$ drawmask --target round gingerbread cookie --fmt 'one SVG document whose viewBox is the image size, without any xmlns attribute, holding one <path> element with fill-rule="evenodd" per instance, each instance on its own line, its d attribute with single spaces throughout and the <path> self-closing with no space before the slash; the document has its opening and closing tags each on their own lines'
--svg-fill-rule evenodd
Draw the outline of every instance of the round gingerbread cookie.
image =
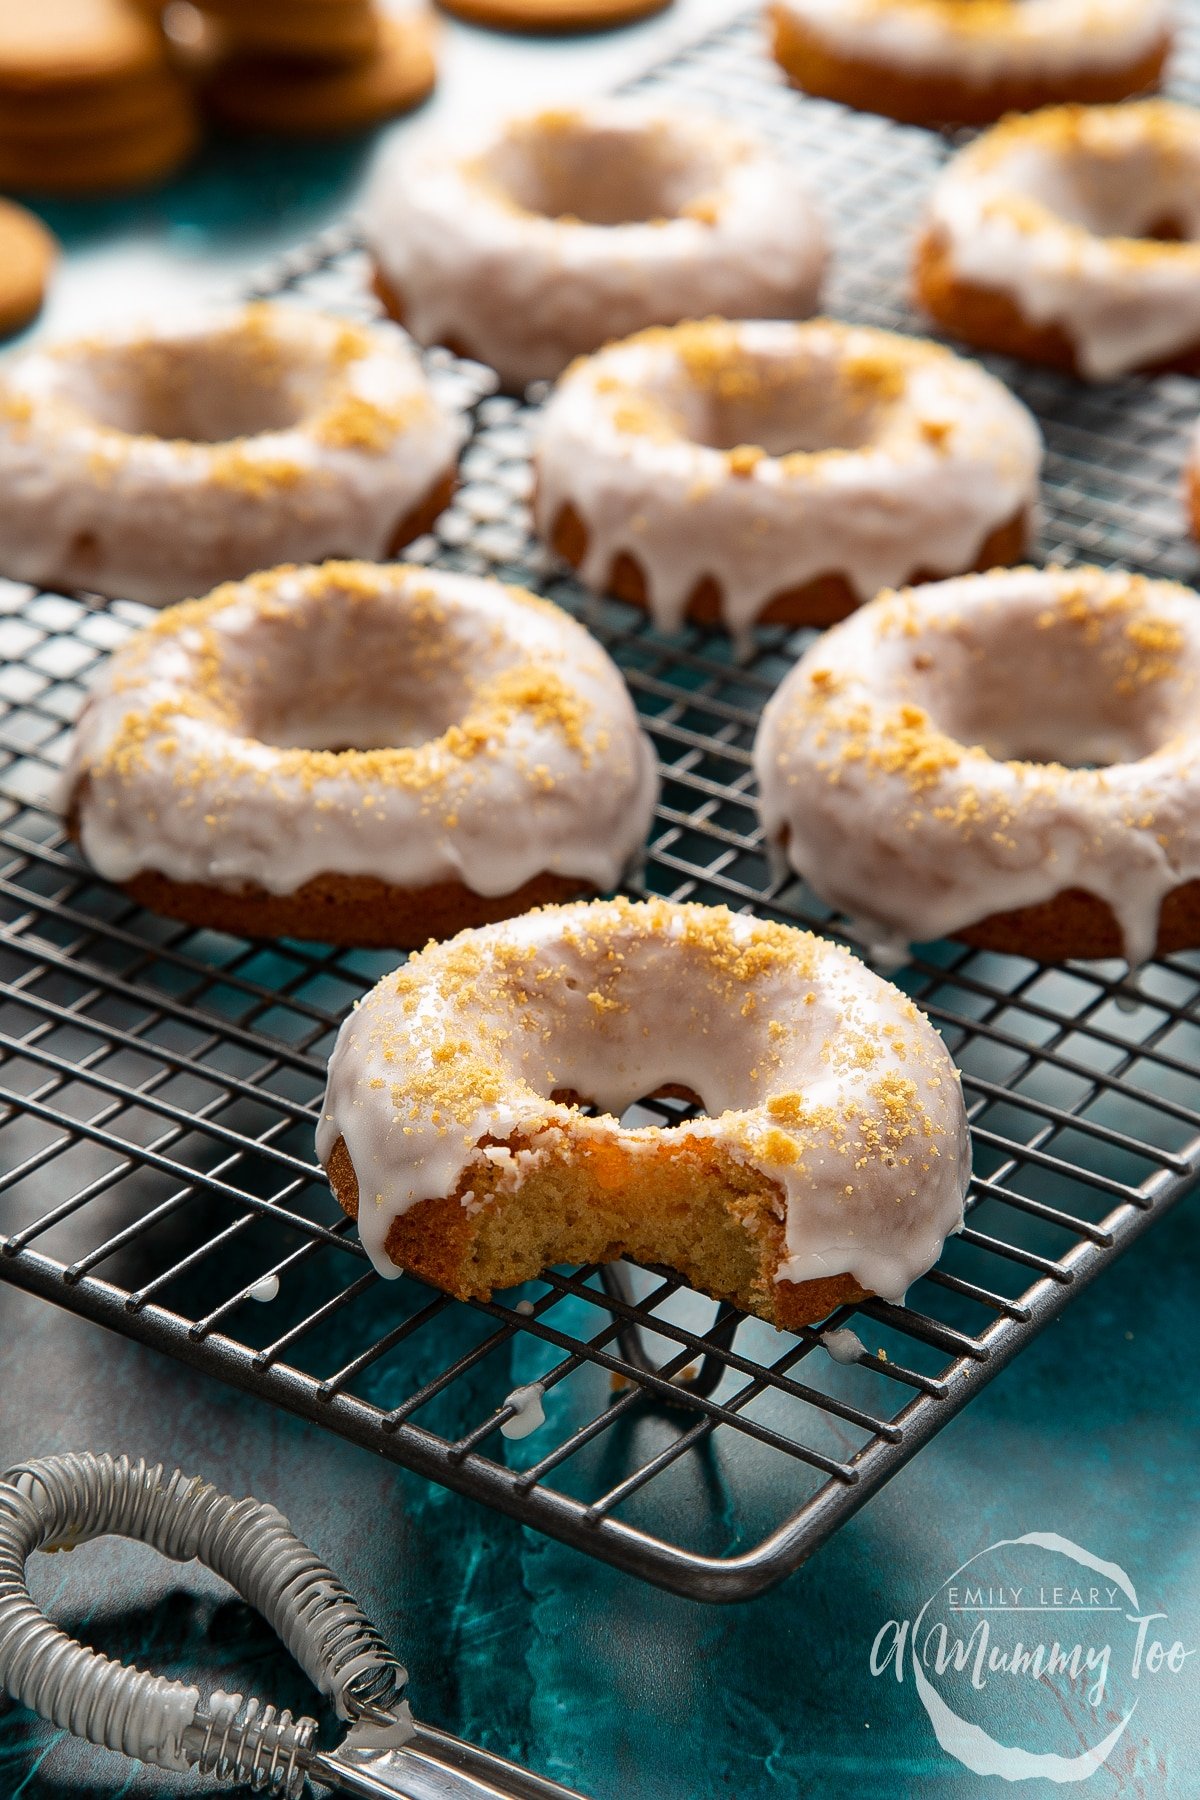
<svg viewBox="0 0 1200 1800">
<path fill-rule="evenodd" d="M 157 128 L 168 110 L 177 112 L 191 108 L 188 89 L 174 72 L 164 67 L 147 73 L 71 89 L 68 102 L 61 106 L 49 103 L 46 94 L 23 93 L 5 94 L 0 111 L 0 140 L 6 148 L 21 149 L 125 132 Z"/>
<path fill-rule="evenodd" d="M 199 10 L 219 24 L 234 51 L 295 58 L 353 62 L 377 51 L 385 19 L 373 0 L 256 0 L 252 6 L 244 0 L 198 0 Z"/>
<path fill-rule="evenodd" d="M 161 69 L 165 56 L 162 34 L 153 21 L 125 0 L 56 0 L 53 5 L 35 4 L 33 0 L 0 0 L 0 94 L 34 94 L 131 78 Z"/>
<path fill-rule="evenodd" d="M 384 19 L 376 54 L 356 64 L 331 67 L 264 57 L 235 57 L 217 66 L 205 88 L 206 101 L 215 115 L 238 128 L 299 136 L 335 134 L 365 129 L 414 106 L 427 97 L 436 80 L 435 28 L 429 15 L 419 12 Z"/>
<path fill-rule="evenodd" d="M 613 28 L 664 10 L 671 0 L 438 0 L 445 10 L 470 23 L 518 33 L 574 33 Z"/>
<path fill-rule="evenodd" d="M 191 153 L 197 141 L 197 129 L 191 106 L 171 103 L 155 122 L 101 134 L 71 133 L 52 143 L 25 144 L 0 141 L 0 187 L 26 193 L 60 196 L 85 196 L 149 187 L 167 179 Z"/>
<path fill-rule="evenodd" d="M 0 336 L 7 336 L 21 329 L 37 314 L 43 303 L 48 278 L 57 256 L 57 244 L 50 233 L 35 216 L 11 202 L 0 200 Z"/>
</svg>

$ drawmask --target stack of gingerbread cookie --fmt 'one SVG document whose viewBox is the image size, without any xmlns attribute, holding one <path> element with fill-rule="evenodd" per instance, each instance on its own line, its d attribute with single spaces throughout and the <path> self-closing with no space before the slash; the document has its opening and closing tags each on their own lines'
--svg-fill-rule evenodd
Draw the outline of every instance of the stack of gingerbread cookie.
<svg viewBox="0 0 1200 1800">
<path fill-rule="evenodd" d="M 170 67 L 162 33 L 152 13 L 128 0 L 0 0 L 0 188 L 54 195 L 102 193 L 146 185 L 168 175 L 190 152 L 197 136 L 191 94 Z"/>
<path fill-rule="evenodd" d="M 195 0 L 206 26 L 206 73 L 202 91 L 213 115 L 236 127 L 295 135 L 321 135 L 365 129 L 420 102 L 430 92 L 436 76 L 431 19 L 424 11 L 396 12 L 369 0 L 223 0 Z"/>
</svg>

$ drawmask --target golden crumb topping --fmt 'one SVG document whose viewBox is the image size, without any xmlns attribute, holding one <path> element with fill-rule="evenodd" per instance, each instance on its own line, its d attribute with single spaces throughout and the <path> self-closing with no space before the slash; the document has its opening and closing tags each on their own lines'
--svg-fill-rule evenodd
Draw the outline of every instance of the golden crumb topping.
<svg viewBox="0 0 1200 1800">
<path fill-rule="evenodd" d="M 1177 675 L 1186 637 L 1179 623 L 1156 610 L 1155 587 L 1163 587 L 1135 574 L 1114 582 L 1096 583 L 1092 571 L 1080 570 L 1076 580 L 1063 580 L 1050 603 L 1037 616 L 1039 632 L 1071 632 L 1089 646 L 1108 645 L 1115 691 L 1122 696 Z M 1170 584 L 1165 584 L 1168 592 L 1184 592 Z"/>
<path fill-rule="evenodd" d="M 1181 174 L 1200 163 L 1200 120 L 1193 109 L 1163 100 L 1151 99 L 1114 106 L 1063 105 L 1004 119 L 960 154 L 964 168 L 994 176 L 996 189 L 982 204 L 985 215 L 1001 219 L 1025 236 L 1052 231 L 1079 257 L 1089 242 L 1101 237 L 1108 257 L 1125 266 L 1200 262 L 1200 247 L 1181 230 L 1184 221 L 1167 217 L 1149 220 L 1145 236 L 1106 234 L 1057 211 L 1041 185 L 1022 173 L 1032 153 L 1050 165 L 1078 169 L 1100 190 L 1121 175 L 1120 164 L 1132 164 L 1151 197 L 1157 180 L 1169 191 L 1178 188 Z M 1010 160 L 1014 165 L 1013 187 L 1006 186 L 1005 169 Z M 974 12 L 982 0 L 964 6 L 964 12 Z"/>
<path fill-rule="evenodd" d="M 932 723 L 927 713 L 919 707 L 906 703 L 884 718 L 878 728 L 880 741 L 869 746 L 866 753 L 872 765 L 888 773 L 901 773 L 914 790 L 919 791 L 934 785 L 942 773 L 959 766 L 964 756 L 964 749 Z"/>
<path fill-rule="evenodd" d="M 732 474 L 738 477 L 747 478 L 753 475 L 755 471 L 766 458 L 766 452 L 758 445 L 744 444 L 734 447 L 726 453 L 726 459 Z"/>
<path fill-rule="evenodd" d="M 1196 681 L 1194 643 L 1172 602 L 1179 596 L 1194 608 L 1195 598 L 1173 584 L 1083 568 L 1006 572 L 947 585 L 945 602 L 935 615 L 929 612 L 928 590 L 907 590 L 881 595 L 859 619 L 869 618 L 879 640 L 912 639 L 895 676 L 886 680 L 849 665 L 815 660 L 792 689 L 794 727 L 812 765 L 831 786 L 870 783 L 874 775 L 900 778 L 909 796 L 897 801 L 897 820 L 911 831 L 926 817 L 954 827 L 964 840 L 988 838 L 999 847 L 1011 847 L 1020 809 L 1037 796 L 1050 803 L 1065 787 L 1105 790 L 1110 769 L 994 753 L 951 732 L 936 718 L 937 704 L 955 706 L 955 696 L 924 680 L 956 665 L 943 651 L 967 658 L 959 679 L 984 680 L 991 637 L 1027 634 L 1029 658 L 1066 670 L 1107 713 L 1110 730 L 1119 732 L 1128 717 L 1133 745 L 1149 717 L 1149 742 L 1175 740 L 1171 720 L 1183 717 Z M 1033 588 L 1007 609 L 1008 582 L 1027 573 Z M 1141 696 L 1170 681 L 1175 693 L 1148 703 Z M 1014 701 L 1012 732 L 1019 742 L 1022 735 L 1019 695 Z M 1154 823 L 1134 809 L 1127 822 L 1141 829 Z M 1149 752 L 1132 748 L 1130 762 Z"/>
<path fill-rule="evenodd" d="M 208 460 L 208 476 L 216 486 L 236 491 L 256 499 L 292 488 L 304 477 L 305 470 L 297 460 L 260 453 L 248 440 L 238 440 L 216 447 L 210 454 Z"/>
<path fill-rule="evenodd" d="M 819 475 L 821 465 L 878 447 L 886 439 L 890 454 L 902 454 L 906 446 L 947 451 L 959 422 L 947 416 L 922 417 L 906 407 L 917 371 L 933 365 L 950 377 L 959 365 L 941 345 L 829 320 L 806 321 L 762 342 L 742 323 L 713 318 L 645 329 L 622 342 L 615 357 L 576 358 L 562 381 L 586 380 L 617 432 L 662 441 L 685 439 L 722 459 L 734 479 L 750 479 L 769 463 L 776 478 Z M 829 432 L 827 447 L 769 451 L 763 446 L 784 436 L 791 426 L 800 438 Z"/>
<path fill-rule="evenodd" d="M 748 1016 L 745 1000 L 765 996 L 781 981 L 805 1007 L 822 962 L 852 961 L 846 952 L 794 927 L 731 913 L 725 908 L 618 899 L 578 908 L 548 908 L 525 917 L 514 929 L 494 928 L 429 945 L 370 996 L 372 1043 L 393 1075 L 393 1098 L 411 1122 L 435 1109 L 445 1124 L 474 1125 L 482 1102 L 499 1094 L 497 1071 L 519 1060 L 522 1037 L 554 1042 L 556 1008 L 575 990 L 583 1003 L 573 1015 L 570 1030 L 608 1037 L 614 1022 L 645 1011 L 647 990 L 638 951 L 647 944 L 667 945 L 680 982 L 705 994 L 721 1010 Z M 803 1096 L 783 1092 L 766 1101 L 767 1117 L 790 1132 L 802 1122 Z M 789 1027 L 764 1032 L 769 1043 L 790 1036 Z M 856 1035 L 866 1039 L 872 1028 L 860 1023 Z M 533 927 L 540 919 L 551 928 L 543 935 Z M 881 1048 L 892 1043 L 875 1028 Z"/>
<path fill-rule="evenodd" d="M 397 404 L 383 405 L 347 390 L 339 394 L 312 423 L 312 435 L 318 443 L 329 448 L 380 453 L 392 446 L 398 435 L 411 426 L 420 415 L 429 411 L 431 404 L 427 395 L 416 391 Z"/>
<path fill-rule="evenodd" d="M 217 729 L 188 737 L 187 754 L 181 758 L 176 783 L 193 787 L 222 767 L 230 777 L 297 781 L 307 792 L 328 781 L 436 794 L 467 778 L 464 771 L 479 758 L 513 754 L 514 735 L 522 724 L 533 734 L 554 734 L 584 769 L 609 746 L 608 733 L 593 723 L 590 704 L 570 681 L 543 660 L 519 658 L 498 670 L 484 668 L 449 628 L 447 610 L 434 582 L 412 569 L 401 592 L 394 589 L 396 571 L 345 561 L 311 569 L 281 568 L 226 584 L 206 598 L 165 609 L 116 658 L 110 678 L 113 691 L 129 693 L 132 701 L 93 765 L 97 773 L 131 774 L 169 764 L 179 749 L 179 729 L 189 720 Z M 270 761 L 264 765 L 254 719 L 271 689 L 272 658 L 233 657 L 227 621 L 233 616 L 238 643 L 245 644 L 247 624 L 287 633 L 308 631 L 322 610 L 398 606 L 397 627 L 404 625 L 408 673 L 451 668 L 463 694 L 461 716 L 440 734 L 416 745 L 369 749 L 271 748 Z M 188 678 L 171 696 L 141 707 L 134 700 L 164 642 L 178 641 L 187 656 Z M 557 779 L 545 764 L 520 754 L 514 767 L 533 791 L 546 792 Z M 550 602 L 511 587 L 505 592 L 517 607 L 562 617 Z M 325 669 L 319 675 L 336 695 L 337 670 Z"/>
<path fill-rule="evenodd" d="M 372 399 L 359 367 L 380 351 L 369 327 L 259 301 L 193 335 L 94 336 L 65 342 L 36 353 L 57 371 L 36 402 L 18 386 L 0 390 L 0 414 L 16 422 L 44 421 L 46 430 L 83 429 L 93 442 L 84 450 L 96 479 L 106 480 L 135 455 L 161 457 L 164 450 L 192 476 L 219 488 L 257 498 L 289 490 L 314 473 L 315 448 L 380 454 L 434 406 L 419 382 L 386 402 Z M 237 397 L 236 416 L 244 419 L 261 400 L 263 425 L 212 437 L 203 423 L 187 435 L 199 393 L 207 409 L 225 393 Z"/>
</svg>

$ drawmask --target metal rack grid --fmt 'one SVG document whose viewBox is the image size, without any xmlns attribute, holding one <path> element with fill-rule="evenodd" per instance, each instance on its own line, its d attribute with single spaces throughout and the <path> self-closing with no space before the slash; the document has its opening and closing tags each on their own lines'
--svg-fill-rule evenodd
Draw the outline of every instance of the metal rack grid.
<svg viewBox="0 0 1200 1800">
<path fill-rule="evenodd" d="M 791 1336 L 717 1308 L 654 1269 L 557 1271 L 488 1305 L 460 1305 L 409 1280 L 379 1282 L 313 1164 L 312 1131 L 328 1051 L 343 1011 L 395 958 L 291 944 L 252 944 L 145 915 L 80 866 L 52 806 L 51 779 L 89 677 L 145 612 L 0 583 L 0 1218 L 0 1276 L 206 1370 L 632 1572 L 694 1598 L 729 1601 L 762 1591 L 799 1564 L 1200 1175 L 1200 958 L 1183 954 L 1152 965 L 1131 995 L 1112 966 L 1050 970 L 944 943 L 927 947 L 898 978 L 940 1028 L 962 1068 L 977 1146 L 970 1226 L 901 1307 L 874 1302 L 836 1314 L 867 1342 L 857 1363 L 835 1362 L 812 1329 Z M 620 663 L 661 754 L 666 780 L 644 880 L 649 891 L 746 907 L 834 930 L 799 883 L 773 891 L 754 812 L 749 754 L 759 707 L 807 639 L 765 630 L 750 663 L 738 667 L 724 638 L 695 628 L 667 638 L 620 603 L 587 598 L 527 536 L 526 405 L 479 397 L 458 498 L 418 557 L 533 584 L 585 619 Z M 917 328 L 904 303 L 904 252 L 920 195 L 946 148 L 936 137 L 802 99 L 782 87 L 745 20 L 718 32 L 632 86 L 749 118 L 809 168 L 840 239 L 831 311 L 879 324 Z M 1166 378 L 1092 391 L 1008 364 L 1001 370 L 1041 417 L 1050 447 L 1043 554 L 1115 562 L 1186 579 L 1196 568 L 1178 504 L 1179 469 L 1197 398 L 1194 383 Z M 344 236 L 299 252 L 260 291 L 369 312 L 362 257 Z M 512 1388 L 535 1379 L 545 1386 L 546 1425 L 519 1443 L 501 1435 Z M 469 385 L 477 372 L 434 352 L 434 379 Z M 1193 46 L 1185 44 L 1176 86 L 1197 95 Z M 668 1122 L 679 1110 L 664 1100 L 639 1114 Z"/>
</svg>

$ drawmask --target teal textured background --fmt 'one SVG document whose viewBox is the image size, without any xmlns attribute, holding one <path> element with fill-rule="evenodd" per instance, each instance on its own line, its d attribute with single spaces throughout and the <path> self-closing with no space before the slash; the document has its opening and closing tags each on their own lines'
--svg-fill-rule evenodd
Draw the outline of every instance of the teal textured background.
<svg viewBox="0 0 1200 1800">
<path fill-rule="evenodd" d="M 910 1686 L 869 1675 L 869 1646 L 884 1620 L 909 1615 L 966 1556 L 999 1538 L 1034 1529 L 1058 1531 L 1129 1570 L 1145 1607 L 1168 1612 L 1171 1634 L 1200 1647 L 1200 1517 L 1196 1505 L 1200 1397 L 1194 1377 L 1200 1240 L 1194 1203 L 1186 1202 L 1089 1292 L 796 1576 L 757 1602 L 716 1610 L 661 1594 L 141 1348 L 0 1284 L 3 1460 L 64 1449 L 123 1450 L 175 1462 L 234 1491 L 273 1500 L 341 1575 L 408 1663 L 418 1715 L 564 1779 L 599 1800 L 713 1800 L 846 1794 L 858 1800 L 960 1800 L 1013 1791 L 1041 1800 L 1064 1789 L 979 1780 L 942 1752 Z M 257 1691 L 278 1702 L 309 1708 L 313 1697 L 261 1622 L 204 1573 L 110 1542 L 36 1562 L 36 1590 L 61 1622 L 111 1654 Z M 1148 1686 L 1115 1762 L 1078 1790 L 1090 1800 L 1191 1800 L 1200 1788 L 1200 1656 Z M 162 1795 L 196 1789 L 77 1744 L 0 1701 L 0 1793 L 28 1800 Z M 989 1687 L 988 1728 L 999 1738 L 1021 1742 L 1020 1691 Z"/>
</svg>

